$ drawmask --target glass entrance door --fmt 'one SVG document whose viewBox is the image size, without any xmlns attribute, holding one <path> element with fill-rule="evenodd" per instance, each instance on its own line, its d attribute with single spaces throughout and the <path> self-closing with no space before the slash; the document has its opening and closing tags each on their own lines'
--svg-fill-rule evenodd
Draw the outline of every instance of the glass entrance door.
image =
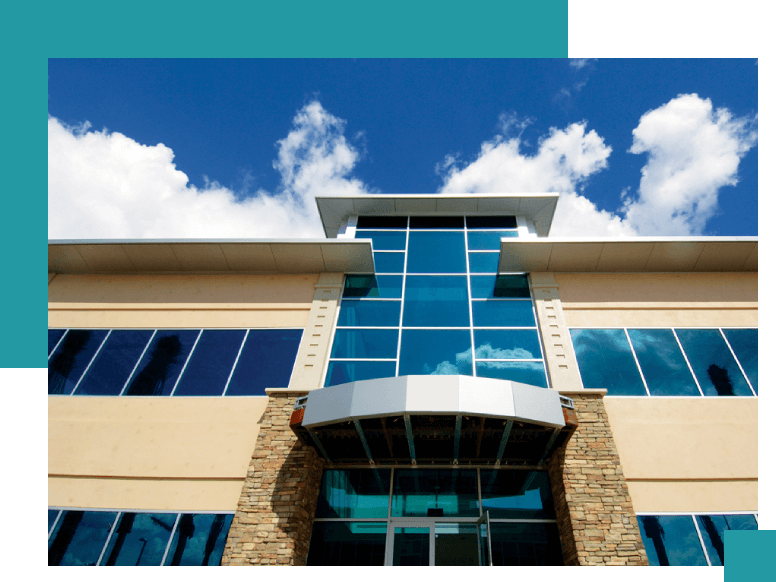
<svg viewBox="0 0 776 582">
<path fill-rule="evenodd" d="M 404 520 L 392 520 L 388 528 L 388 537 L 386 551 L 386 565 L 451 565 L 466 566 L 491 565 L 489 537 L 479 535 L 481 519 L 476 523 L 472 521 L 468 522 L 437 520 L 422 518 Z"/>
</svg>

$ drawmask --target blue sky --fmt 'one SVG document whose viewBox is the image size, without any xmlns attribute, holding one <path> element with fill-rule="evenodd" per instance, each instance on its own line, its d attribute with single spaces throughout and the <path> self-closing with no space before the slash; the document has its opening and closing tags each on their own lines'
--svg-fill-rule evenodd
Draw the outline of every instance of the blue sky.
<svg viewBox="0 0 776 582">
<path fill-rule="evenodd" d="M 49 59 L 49 238 L 157 238 L 322 236 L 312 199 L 315 194 L 558 191 L 561 197 L 551 236 L 689 235 L 757 236 L 757 63 L 756 59 L 444 60 L 361 59 L 121 60 Z"/>
</svg>

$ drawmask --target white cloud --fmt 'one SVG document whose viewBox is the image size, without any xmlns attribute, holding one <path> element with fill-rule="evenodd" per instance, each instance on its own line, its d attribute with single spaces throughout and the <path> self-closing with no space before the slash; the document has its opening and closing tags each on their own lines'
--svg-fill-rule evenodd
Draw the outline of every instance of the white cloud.
<svg viewBox="0 0 776 582">
<path fill-rule="evenodd" d="M 576 59 L 569 59 L 569 65 L 574 69 L 578 71 L 598 60 L 599 59 L 591 59 L 580 58 Z"/>
<path fill-rule="evenodd" d="M 173 151 L 163 144 L 147 147 L 119 133 L 89 131 L 89 123 L 70 128 L 55 118 L 48 119 L 48 182 L 49 192 L 48 233 L 50 238 L 217 238 L 323 237 L 314 199 L 316 194 L 347 195 L 366 192 L 365 185 L 349 176 L 358 159 L 358 153 L 344 138 L 344 121 L 333 116 L 314 100 L 299 111 L 288 136 L 278 142 L 278 156 L 273 165 L 281 174 L 281 188 L 274 194 L 260 188 L 243 200 L 238 200 L 234 192 L 211 181 L 201 190 L 189 184 L 187 176 L 175 168 Z"/>
</svg>

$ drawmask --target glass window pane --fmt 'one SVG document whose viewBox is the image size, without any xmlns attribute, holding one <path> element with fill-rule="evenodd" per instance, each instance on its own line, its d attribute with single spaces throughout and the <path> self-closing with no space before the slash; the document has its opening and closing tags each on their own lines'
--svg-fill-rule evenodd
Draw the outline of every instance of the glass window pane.
<svg viewBox="0 0 776 582">
<path fill-rule="evenodd" d="M 84 395 L 119 395 L 146 347 L 153 332 L 149 330 L 113 330 L 78 387 L 75 394 Z"/>
<path fill-rule="evenodd" d="M 331 469 L 324 471 L 316 512 L 316 518 L 388 518 L 390 479 L 390 469 Z"/>
<path fill-rule="evenodd" d="M 160 566 L 175 523 L 176 513 L 122 513 L 101 561 L 101 565 L 114 566 Z"/>
<path fill-rule="evenodd" d="M 468 250 L 500 250 L 500 238 L 506 238 L 517 237 L 519 233 L 516 230 L 512 231 L 477 231 L 468 233 Z"/>
<path fill-rule="evenodd" d="M 401 298 L 402 294 L 402 288 L 403 276 L 389 275 L 347 275 L 343 293 L 343 297 L 372 298 Z"/>
<path fill-rule="evenodd" d="M 472 301 L 472 311 L 475 327 L 531 327 L 536 326 L 533 310 L 533 305 L 531 301 Z"/>
<path fill-rule="evenodd" d="M 705 395 L 710 396 L 752 396 L 752 392 L 746 382 L 727 345 L 724 341 L 719 331 L 715 329 L 677 329 L 676 333 Z"/>
<path fill-rule="evenodd" d="M 48 354 L 50 355 L 57 344 L 66 331 L 65 329 L 48 329 Z"/>
<path fill-rule="evenodd" d="M 691 516 L 638 516 L 638 521 L 641 534 L 647 553 L 650 566 L 698 566 L 707 565 L 697 533 Z"/>
<path fill-rule="evenodd" d="M 124 394 L 136 396 L 169 396 L 177 380 L 189 354 L 199 334 L 199 330 L 158 330 L 135 371 Z"/>
<path fill-rule="evenodd" d="M 724 566 L 724 532 L 727 530 L 758 530 L 758 525 L 753 515 L 737 515 L 700 515 L 696 517 L 701 534 L 712 566 Z"/>
<path fill-rule="evenodd" d="M 287 388 L 300 345 L 303 330 L 271 329 L 249 330 L 248 335 L 226 392 L 228 396 L 266 395 L 265 388 Z"/>
<path fill-rule="evenodd" d="M 553 523 L 490 523 L 493 566 L 562 566 L 563 562 L 557 525 Z"/>
<path fill-rule="evenodd" d="M 516 217 L 514 216 L 467 216 L 466 218 L 467 228 L 472 229 L 513 229 L 517 228 Z"/>
<path fill-rule="evenodd" d="M 479 517 L 477 486 L 477 475 L 475 470 L 459 469 L 395 469 L 394 474 L 394 485 L 391 509 L 392 517 L 424 517 L 428 516 L 447 517 Z"/>
<path fill-rule="evenodd" d="M 407 273 L 466 273 L 466 266 L 464 232 L 410 232 L 408 249 L 407 268 Z"/>
<path fill-rule="evenodd" d="M 387 523 L 353 522 L 314 522 L 307 562 L 307 566 L 384 566 L 387 532 Z"/>
<path fill-rule="evenodd" d="M 177 527 L 164 565 L 181 566 L 219 566 L 233 515 L 225 514 L 182 514 Z"/>
<path fill-rule="evenodd" d="M 700 393 L 673 334 L 670 329 L 629 329 L 628 333 L 651 395 L 672 396 L 689 395 L 699 397 Z"/>
<path fill-rule="evenodd" d="M 358 216 L 357 229 L 407 229 L 407 216 Z"/>
<path fill-rule="evenodd" d="M 405 254 L 397 252 L 373 252 L 376 273 L 403 273 L 404 271 Z"/>
<path fill-rule="evenodd" d="M 365 231 L 357 230 L 355 239 L 372 239 L 372 246 L 373 250 L 404 250 L 406 245 L 406 231 L 402 232 L 384 231 Z"/>
<path fill-rule="evenodd" d="M 735 354 L 744 370 L 756 393 L 758 393 L 758 329 L 725 329 L 723 331 Z"/>
<path fill-rule="evenodd" d="M 528 384 L 539 387 L 547 388 L 547 381 L 543 364 L 542 362 L 476 362 L 477 377 L 483 377 L 508 380 Z"/>
<path fill-rule="evenodd" d="M 491 519 L 503 518 L 516 519 L 555 519 L 554 507 L 548 474 L 540 471 L 502 470 L 481 471 L 481 491 L 483 511 L 488 511 Z"/>
<path fill-rule="evenodd" d="M 403 325 L 409 327 L 469 327 L 468 289 L 466 276 L 408 276 L 406 284 Z"/>
<path fill-rule="evenodd" d="M 59 510 L 49 509 L 48 512 L 48 532 L 51 532 L 51 529 L 55 522 L 57 517 L 59 514 Z"/>
<path fill-rule="evenodd" d="M 330 386 L 337 385 L 358 380 L 365 380 L 388 377 L 394 377 L 396 374 L 396 363 L 392 361 L 359 361 L 355 362 L 341 361 L 331 361 L 328 368 L 325 386 Z"/>
<path fill-rule="evenodd" d="M 116 517 L 117 512 L 87 511 L 64 511 L 49 540 L 48 559 L 48 566 L 81 566 L 96 565 Z"/>
<path fill-rule="evenodd" d="M 222 396 L 229 376 L 246 333 L 246 330 L 204 330 L 193 352 L 186 368 L 175 391 L 175 396 Z"/>
<path fill-rule="evenodd" d="M 401 301 L 394 301 L 342 300 L 340 308 L 340 312 L 337 325 L 342 326 L 387 327 L 400 326 Z"/>
<path fill-rule="evenodd" d="M 410 229 L 464 229 L 464 216 L 412 216 L 410 219 Z"/>
<path fill-rule="evenodd" d="M 469 252 L 469 269 L 471 273 L 497 273 L 499 261 L 500 253 L 496 252 Z"/>
<path fill-rule="evenodd" d="M 357 358 L 364 359 L 373 358 L 377 359 L 390 358 L 396 359 L 397 355 L 399 330 L 365 329 L 337 329 L 335 336 L 331 354 L 331 358 Z"/>
<path fill-rule="evenodd" d="M 435 566 L 479 566 L 477 531 L 477 526 L 473 523 L 437 523 L 435 525 L 435 555 L 434 562 Z"/>
<path fill-rule="evenodd" d="M 475 346 L 475 358 L 480 359 L 542 359 L 537 330 L 532 329 L 527 330 L 474 330 Z"/>
<path fill-rule="evenodd" d="M 70 394 L 86 368 L 108 333 L 108 330 L 75 330 L 71 329 L 64 338 L 50 360 L 48 370 L 49 394 Z"/>
<path fill-rule="evenodd" d="M 634 395 L 643 396 L 647 394 L 640 376 L 631 350 L 623 329 L 572 329 L 570 332 L 584 387 L 589 388 L 606 388 L 610 395 Z"/>
<path fill-rule="evenodd" d="M 472 375 L 471 337 L 468 330 L 403 330 L 402 337 L 399 371 L 399 375 Z"/>
<path fill-rule="evenodd" d="M 486 299 L 497 298 L 531 298 L 527 275 L 471 275 L 471 282 L 472 298 L 482 298 Z"/>
</svg>

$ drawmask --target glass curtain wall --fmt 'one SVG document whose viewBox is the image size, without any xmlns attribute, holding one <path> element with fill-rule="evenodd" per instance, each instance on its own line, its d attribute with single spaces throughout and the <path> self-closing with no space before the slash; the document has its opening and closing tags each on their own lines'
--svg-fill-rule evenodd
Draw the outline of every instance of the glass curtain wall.
<svg viewBox="0 0 776 582">
<path fill-rule="evenodd" d="M 450 216 L 446 217 L 359 217 L 355 238 L 372 239 L 376 274 L 347 276 L 325 382 L 326 386 L 357 380 L 406 375 L 465 375 L 505 379 L 546 387 L 548 383 L 533 303 L 526 274 L 497 274 L 501 238 L 518 236 L 515 216 L 479 217 Z"/>
</svg>

